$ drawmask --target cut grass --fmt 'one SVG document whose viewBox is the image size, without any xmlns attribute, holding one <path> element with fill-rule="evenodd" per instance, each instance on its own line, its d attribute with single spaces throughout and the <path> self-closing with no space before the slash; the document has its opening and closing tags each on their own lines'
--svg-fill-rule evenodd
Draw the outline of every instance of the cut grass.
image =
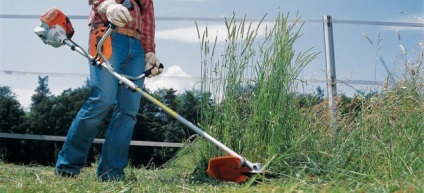
<svg viewBox="0 0 424 193">
<path fill-rule="evenodd" d="M 127 179 L 119 182 L 101 182 L 96 180 L 95 171 L 95 167 L 86 167 L 79 176 L 75 178 L 64 178 L 56 176 L 53 167 L 39 166 L 33 166 L 31 167 L 0 163 L 0 192 L 110 192 L 241 192 L 330 192 L 424 192 L 424 177 L 421 175 L 411 175 L 400 179 L 382 180 L 377 178 L 365 183 L 355 183 L 358 178 L 350 179 L 328 181 L 316 176 L 302 175 L 283 178 L 270 178 L 264 179 L 260 176 L 252 183 L 246 183 L 242 184 L 223 182 L 217 182 L 212 180 L 209 182 L 200 182 L 190 178 L 184 171 L 177 168 L 152 169 L 127 167 Z"/>
</svg>

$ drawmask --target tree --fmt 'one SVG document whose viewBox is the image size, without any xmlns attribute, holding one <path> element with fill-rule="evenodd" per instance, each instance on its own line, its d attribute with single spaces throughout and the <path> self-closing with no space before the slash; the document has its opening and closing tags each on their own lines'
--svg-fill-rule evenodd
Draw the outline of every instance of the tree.
<svg viewBox="0 0 424 193">
<path fill-rule="evenodd" d="M 52 122 L 54 122 L 50 116 L 50 111 L 53 105 L 53 97 L 48 86 L 48 76 L 44 77 L 38 77 L 38 86 L 35 90 L 35 94 L 31 98 L 32 104 L 31 102 L 30 111 L 27 118 L 30 126 L 28 133 L 39 134 L 52 134 L 51 130 Z"/>
<path fill-rule="evenodd" d="M 52 135 L 53 133 L 54 118 L 49 115 L 51 115 L 50 111 L 52 107 L 53 103 L 53 97 L 48 86 L 48 76 L 42 77 L 38 76 L 38 86 L 35 90 L 35 94 L 31 98 L 32 102 L 30 106 L 30 110 L 26 117 L 26 123 L 28 126 L 25 133 L 31 134 L 48 135 Z M 17 158 L 17 162 L 28 163 L 35 162 L 33 161 L 44 163 L 48 160 L 52 160 L 54 154 L 52 154 L 53 150 L 52 145 L 49 141 L 45 141 L 23 140 L 22 143 L 22 151 L 24 151 L 27 156 L 23 157 Z"/>
<path fill-rule="evenodd" d="M 79 88 L 73 89 L 68 89 L 64 91 L 58 96 L 52 98 L 52 104 L 49 116 L 53 119 L 54 123 L 51 127 L 53 128 L 52 133 L 54 135 L 65 136 L 68 130 L 79 110 L 88 97 L 90 90 L 89 86 L 84 86 Z"/>
<path fill-rule="evenodd" d="M 319 85 L 316 89 L 316 93 L 317 99 L 320 103 L 321 102 L 324 100 L 324 94 L 325 96 L 324 91 L 325 93 L 324 89 L 322 89 Z"/>
<path fill-rule="evenodd" d="M 66 136 L 69 129 L 75 117 L 79 111 L 81 107 L 87 99 L 90 92 L 90 88 L 87 83 L 85 86 L 79 88 L 73 89 L 68 89 L 64 91 L 58 96 L 52 97 L 51 102 L 51 109 L 48 113 L 48 115 L 51 119 L 50 128 L 52 128 L 49 133 L 53 135 L 60 136 Z M 49 161 L 53 162 L 56 157 L 58 152 L 63 144 L 63 142 L 49 142 L 55 148 L 48 154 L 54 157 L 49 156 Z M 98 153 L 97 146 L 92 146 L 92 148 L 87 162 L 93 162 L 95 159 L 93 154 Z"/>
<path fill-rule="evenodd" d="M 46 135 L 65 136 L 73 120 L 90 93 L 90 88 L 87 84 L 81 88 L 64 90 L 61 95 L 57 96 L 52 95 L 48 86 L 48 77 L 39 77 L 39 83 L 32 98 L 32 103 L 29 111 L 26 115 L 15 98 L 15 95 L 7 88 L 0 89 L 0 94 L 7 97 L 0 98 L 0 114 L 1 118 L 0 123 L 0 129 L 5 128 L 14 128 L 12 132 L 18 132 L 16 128 L 20 128 L 20 133 L 28 133 L 40 135 Z M 194 132 L 165 112 L 161 108 L 147 100 L 142 99 L 133 136 L 133 140 L 168 142 L 185 142 Z M 8 158 L 10 162 L 27 164 L 35 162 L 42 164 L 52 165 L 55 161 L 62 142 L 19 140 L 14 139 L 12 140 L 2 140 L 1 142 L 7 141 L 10 145 L 6 147 L 2 148 L 3 152 L 13 152 Z M 195 125 L 199 122 L 201 116 L 200 112 L 207 102 L 206 107 L 213 104 L 210 99 L 210 93 L 202 93 L 195 90 L 191 91 L 187 91 L 180 95 L 176 95 L 177 91 L 173 89 L 161 89 L 150 94 L 155 98 L 162 102 L 167 106 L 180 114 Z M 137 166 L 144 164 L 152 163 L 160 165 L 172 158 L 179 148 L 143 147 L 130 147 L 130 155 L 131 164 Z M 17 116 L 10 116 L 6 120 L 4 113 L 8 108 L 3 108 L 5 99 L 12 99 L 14 105 L 8 105 L 21 110 L 14 111 Z M 100 151 L 101 145 L 92 145 L 88 159 L 88 163 L 93 162 Z M 11 126 L 4 126 L 7 120 L 12 120 L 13 117 L 21 119 L 13 119 Z M 102 122 L 102 126 L 107 127 L 110 116 Z M 27 127 L 17 127 L 17 123 L 25 123 Z M 103 137 L 100 131 L 98 137 Z"/>
<path fill-rule="evenodd" d="M 142 99 L 139 114 L 137 117 L 137 122 L 133 136 L 133 140 L 155 141 L 164 142 L 186 142 L 187 140 L 194 132 L 176 120 L 154 104 L 146 100 Z M 176 90 L 172 89 L 161 89 L 150 94 L 155 98 L 168 107 L 177 112 L 186 119 L 196 125 L 200 119 L 200 110 L 204 102 L 208 103 L 207 106 L 212 105 L 210 98 L 210 93 L 202 93 L 196 90 L 190 91 L 186 91 L 180 95 L 176 95 Z M 133 165 L 139 165 L 153 162 L 155 164 L 160 165 L 172 158 L 179 149 L 180 148 L 136 147 L 131 147 L 130 154 L 131 161 Z"/>
<path fill-rule="evenodd" d="M 31 107 L 32 108 L 36 108 L 41 104 L 48 100 L 51 95 L 50 89 L 48 87 L 48 76 L 46 76 L 43 78 L 39 76 L 38 79 L 38 86 L 35 90 L 36 93 L 31 97 L 32 102 Z"/>
<path fill-rule="evenodd" d="M 16 95 L 11 91 L 10 87 L 0 86 L 0 132 L 21 133 L 23 128 L 22 125 L 25 114 L 25 113 L 19 102 L 16 98 Z"/>
<path fill-rule="evenodd" d="M 10 87 L 0 86 L 0 132 L 11 133 L 23 133 L 25 129 L 24 122 L 25 112 L 16 98 L 16 95 L 11 91 Z M 12 139 L 0 139 L 0 160 L 8 160 L 11 154 L 18 154 L 18 149 L 20 140 Z"/>
<path fill-rule="evenodd" d="M 137 114 L 137 122 L 135 126 L 132 140 L 151 141 L 163 141 L 162 132 L 161 130 L 165 124 L 165 117 L 164 113 L 159 107 L 143 98 L 141 100 L 138 116 Z M 133 165 L 140 165 L 147 164 L 153 161 L 155 163 L 160 163 L 162 159 L 154 153 L 156 148 L 154 147 L 131 147 L 129 155 Z M 155 93 L 152 93 L 147 89 L 144 91 L 160 101 L 163 101 L 157 90 Z"/>
</svg>

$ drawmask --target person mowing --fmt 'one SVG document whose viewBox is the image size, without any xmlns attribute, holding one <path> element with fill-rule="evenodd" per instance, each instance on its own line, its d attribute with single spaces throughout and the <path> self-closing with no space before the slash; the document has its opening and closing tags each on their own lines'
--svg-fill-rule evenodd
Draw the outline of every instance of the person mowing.
<svg viewBox="0 0 424 193">
<path fill-rule="evenodd" d="M 55 171 L 57 175 L 68 177 L 76 177 L 86 164 L 90 146 L 99 131 L 99 124 L 107 115 L 110 108 L 114 106 L 112 117 L 106 134 L 96 174 L 99 179 L 103 181 L 121 180 L 125 178 L 124 169 L 128 164 L 128 151 L 140 104 L 141 96 L 130 91 L 109 73 L 96 66 L 90 65 L 90 83 L 91 89 L 89 97 L 83 105 L 70 126 L 65 142 L 58 155 Z M 150 77 L 162 74 L 163 68 L 159 68 L 160 63 L 155 54 L 155 22 L 153 0 L 129 0 L 134 8 L 130 11 L 118 0 L 89 0 L 89 4 L 92 8 L 89 17 L 89 25 L 92 32 L 90 39 L 90 50 L 97 45 L 97 37 L 92 34 L 98 29 L 106 27 L 111 23 L 118 27 L 110 36 L 108 47 L 103 47 L 102 49 L 111 51 L 108 60 L 117 73 L 133 76 L 137 76 L 147 70 L 151 70 Z M 139 79 L 134 82 L 138 87 L 143 87 L 144 79 Z"/>
</svg>

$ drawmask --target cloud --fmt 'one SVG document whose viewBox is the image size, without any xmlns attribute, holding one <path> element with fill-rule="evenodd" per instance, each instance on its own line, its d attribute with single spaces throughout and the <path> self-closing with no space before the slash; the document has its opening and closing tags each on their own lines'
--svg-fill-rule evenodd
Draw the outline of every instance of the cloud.
<svg viewBox="0 0 424 193">
<path fill-rule="evenodd" d="M 201 42 L 202 37 L 203 33 L 207 31 L 208 39 L 213 40 L 213 42 L 217 36 L 217 43 L 221 43 L 225 42 L 225 41 L 228 36 L 227 28 L 225 24 L 217 24 L 213 25 L 198 25 L 198 29 L 194 26 L 187 27 L 177 28 L 166 30 L 161 30 L 157 31 L 155 35 L 156 39 L 170 40 L 175 41 L 187 43 L 197 43 Z M 275 24 L 271 22 L 263 22 L 258 30 L 258 37 L 264 36 L 266 29 L 269 29 Z M 252 27 L 251 25 L 250 31 L 255 30 L 259 24 L 259 22 L 252 22 Z M 244 32 L 246 35 L 249 22 L 246 21 L 245 26 L 245 30 Z M 198 30 L 200 34 L 199 38 Z"/>
<path fill-rule="evenodd" d="M 13 91 L 17 96 L 17 99 L 21 105 L 24 109 L 29 110 L 29 108 L 32 103 L 32 97 L 35 93 L 34 89 L 18 88 L 14 88 Z M 62 92 L 66 89 L 60 88 L 49 88 L 52 95 L 58 96 L 58 95 L 62 94 Z"/>
<path fill-rule="evenodd" d="M 194 26 L 191 27 L 187 27 L 177 28 L 167 30 L 163 30 L 157 31 L 155 36 L 157 40 L 158 39 L 170 40 L 188 43 L 199 43 L 201 40 L 198 35 L 197 28 Z M 225 35 L 226 29 L 225 25 L 209 25 L 208 27 L 207 25 L 208 32 L 210 37 L 216 37 L 218 34 L 218 37 L 224 37 Z M 206 26 L 199 26 L 199 31 L 201 35 L 206 28 Z"/>
<path fill-rule="evenodd" d="M 19 89 L 14 88 L 13 91 L 17 96 L 17 99 L 21 105 L 25 108 L 29 108 L 30 105 L 32 101 L 31 100 L 32 95 L 35 93 L 34 90 L 28 89 L 23 89 L 17 88 Z"/>
<path fill-rule="evenodd" d="M 208 0 L 206 0 L 173 0 L 176 2 L 204 2 Z"/>
<path fill-rule="evenodd" d="M 181 93 L 185 91 L 185 90 L 189 90 L 193 89 L 198 78 L 191 76 L 185 72 L 178 66 L 171 66 L 165 70 L 167 71 L 156 77 L 150 78 L 146 78 L 145 81 L 145 85 L 149 90 L 154 91 L 158 89 L 167 88 L 172 88 L 178 91 L 177 92 L 177 93 Z"/>
</svg>

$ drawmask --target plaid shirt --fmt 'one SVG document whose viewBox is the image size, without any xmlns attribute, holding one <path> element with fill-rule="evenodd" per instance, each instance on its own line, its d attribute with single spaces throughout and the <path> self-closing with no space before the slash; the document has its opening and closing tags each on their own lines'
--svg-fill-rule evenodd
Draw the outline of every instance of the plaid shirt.
<svg viewBox="0 0 424 193">
<path fill-rule="evenodd" d="M 131 0 L 134 7 L 134 11 L 130 11 L 131 16 L 133 20 L 125 25 L 124 28 L 135 30 L 141 34 L 142 38 L 141 42 L 144 49 L 145 53 L 150 52 L 155 52 L 155 43 L 154 39 L 155 33 L 155 28 L 153 0 L 139 0 L 142 6 L 141 10 L 136 2 L 138 0 Z M 108 21 L 105 14 L 99 14 L 97 10 L 98 5 L 102 3 L 105 0 L 89 0 L 89 4 L 92 8 L 89 19 L 89 26 L 93 23 L 105 23 Z M 119 0 L 116 1 L 119 3 Z"/>
</svg>

